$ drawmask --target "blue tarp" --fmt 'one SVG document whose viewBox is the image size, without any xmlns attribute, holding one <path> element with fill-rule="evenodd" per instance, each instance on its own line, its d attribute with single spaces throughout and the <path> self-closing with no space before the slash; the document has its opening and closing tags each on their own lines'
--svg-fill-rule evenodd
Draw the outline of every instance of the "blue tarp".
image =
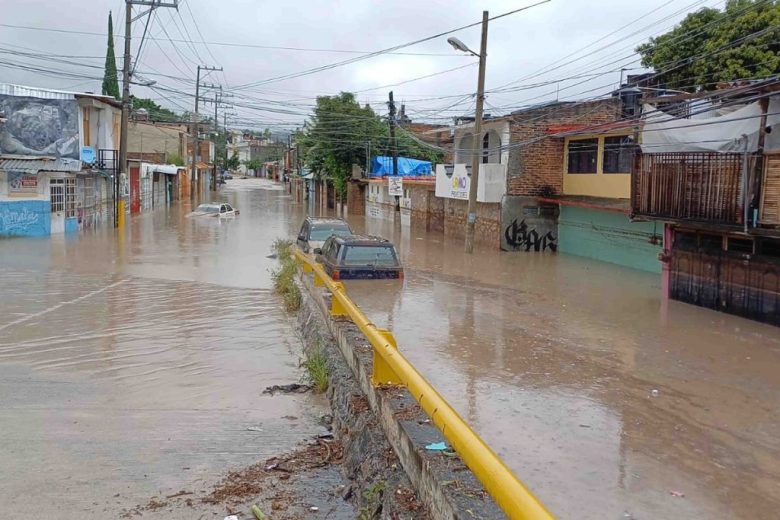
<svg viewBox="0 0 780 520">
<path fill-rule="evenodd" d="M 402 157 L 398 157 L 397 162 L 398 170 L 396 176 L 408 176 L 412 177 L 421 176 L 432 175 L 432 162 Z M 387 176 L 393 175 L 393 161 L 392 157 L 386 156 L 377 156 L 372 159 L 370 176 L 374 177 Z"/>
</svg>

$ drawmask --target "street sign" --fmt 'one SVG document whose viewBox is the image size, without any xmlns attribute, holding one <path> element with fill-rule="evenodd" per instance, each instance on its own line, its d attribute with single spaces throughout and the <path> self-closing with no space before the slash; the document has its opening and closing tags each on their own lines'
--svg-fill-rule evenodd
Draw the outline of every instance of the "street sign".
<svg viewBox="0 0 780 520">
<path fill-rule="evenodd" d="M 388 191 L 390 196 L 403 196 L 403 177 L 388 177 Z"/>
<path fill-rule="evenodd" d="M 82 146 L 80 154 L 80 158 L 82 162 L 91 165 L 96 162 L 96 152 L 94 148 L 89 146 Z"/>
</svg>

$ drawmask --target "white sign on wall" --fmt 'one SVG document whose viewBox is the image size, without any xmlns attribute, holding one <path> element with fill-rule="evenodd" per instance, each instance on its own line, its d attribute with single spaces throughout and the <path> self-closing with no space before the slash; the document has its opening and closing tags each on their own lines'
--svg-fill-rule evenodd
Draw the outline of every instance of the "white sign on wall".
<svg viewBox="0 0 780 520">
<path fill-rule="evenodd" d="M 390 196 L 403 196 L 403 177 L 388 177 L 388 192 Z"/>
</svg>

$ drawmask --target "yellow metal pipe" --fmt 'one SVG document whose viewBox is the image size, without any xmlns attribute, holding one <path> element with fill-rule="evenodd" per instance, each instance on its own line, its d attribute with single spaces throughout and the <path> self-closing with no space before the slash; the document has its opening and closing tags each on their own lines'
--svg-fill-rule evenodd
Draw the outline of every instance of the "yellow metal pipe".
<svg viewBox="0 0 780 520">
<path fill-rule="evenodd" d="M 320 279 L 339 303 L 342 311 L 347 313 L 373 346 L 375 350 L 416 400 L 489 493 L 508 518 L 515 520 L 549 520 L 554 518 L 537 497 L 527 488 L 445 400 L 395 347 L 393 343 L 363 313 L 346 294 L 343 285 L 334 283 L 319 264 L 297 249 L 296 257 L 314 271 L 316 277 Z"/>
</svg>

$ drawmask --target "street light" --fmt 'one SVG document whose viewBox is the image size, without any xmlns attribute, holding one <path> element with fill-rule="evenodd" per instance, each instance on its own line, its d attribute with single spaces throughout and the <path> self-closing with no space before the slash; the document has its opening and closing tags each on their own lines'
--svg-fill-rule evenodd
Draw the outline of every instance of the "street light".
<svg viewBox="0 0 780 520">
<path fill-rule="evenodd" d="M 465 253 L 473 253 L 475 231 L 477 195 L 479 179 L 479 168 L 481 155 L 480 148 L 482 141 L 482 120 L 484 97 L 486 54 L 488 27 L 488 11 L 483 11 L 480 53 L 476 53 L 457 38 L 453 37 L 448 38 L 448 43 L 455 49 L 459 51 L 469 53 L 479 58 L 479 67 L 474 129 L 471 174 L 465 235 Z"/>
<path fill-rule="evenodd" d="M 446 40 L 455 50 L 472 54 L 473 56 L 480 57 L 480 55 L 476 53 L 466 46 L 462 41 L 455 37 L 451 37 Z"/>
</svg>

